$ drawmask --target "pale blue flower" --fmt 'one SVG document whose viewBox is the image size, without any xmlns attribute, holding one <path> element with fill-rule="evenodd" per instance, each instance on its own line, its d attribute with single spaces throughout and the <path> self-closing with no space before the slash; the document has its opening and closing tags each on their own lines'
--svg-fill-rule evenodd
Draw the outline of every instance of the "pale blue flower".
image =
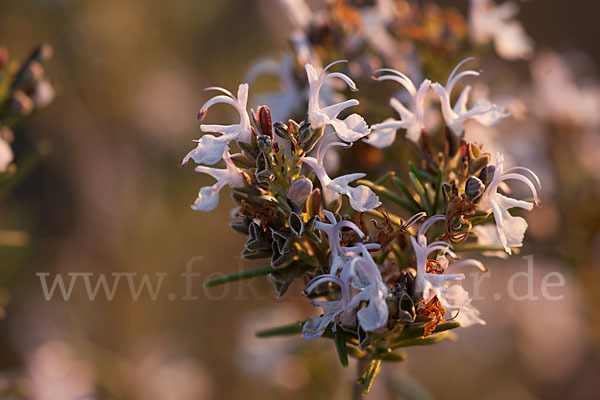
<svg viewBox="0 0 600 400">
<path fill-rule="evenodd" d="M 209 87 L 204 90 L 215 90 L 223 93 L 212 98 L 204 104 L 199 113 L 199 119 L 202 120 L 211 106 L 220 103 L 229 104 L 235 108 L 239 115 L 240 120 L 238 124 L 225 125 L 207 124 L 201 124 L 200 129 L 205 132 L 223 133 L 219 137 L 211 135 L 205 135 L 195 142 L 199 144 L 183 158 L 182 165 L 186 165 L 191 159 L 200 164 L 213 165 L 222 159 L 224 153 L 229 149 L 228 144 L 234 140 L 249 143 L 252 134 L 252 130 L 249 117 L 246 109 L 248 96 L 248 84 L 244 83 L 239 85 L 237 97 L 227 90 L 219 87 Z"/>
<path fill-rule="evenodd" d="M 218 181 L 214 185 L 201 188 L 197 198 L 191 208 L 197 211 L 211 211 L 217 206 L 219 199 L 219 193 L 222 188 L 227 185 L 234 187 L 241 187 L 244 183 L 244 179 L 240 169 L 237 168 L 233 163 L 228 152 L 224 154 L 223 159 L 226 165 L 225 169 L 216 168 L 204 166 L 196 166 L 195 171 L 210 175 Z"/>
</svg>

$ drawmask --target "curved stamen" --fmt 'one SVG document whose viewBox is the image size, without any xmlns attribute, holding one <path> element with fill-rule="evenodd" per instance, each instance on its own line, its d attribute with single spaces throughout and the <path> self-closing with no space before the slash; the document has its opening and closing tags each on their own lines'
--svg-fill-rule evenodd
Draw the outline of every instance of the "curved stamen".
<svg viewBox="0 0 600 400">
<path fill-rule="evenodd" d="M 228 90 L 224 88 L 220 87 L 212 86 L 213 87 L 209 87 L 202 89 L 205 91 L 217 91 L 225 94 L 233 99 L 235 99 L 235 96 Z"/>
<path fill-rule="evenodd" d="M 424 236 L 432 225 L 436 222 L 441 220 L 445 220 L 445 215 L 441 214 L 437 214 L 426 219 L 425 221 L 420 228 L 418 232 L 418 236 Z"/>
<path fill-rule="evenodd" d="M 426 213 L 425 212 L 422 212 L 418 213 L 409 218 L 402 226 L 403 229 L 406 230 L 412 226 L 414 224 L 424 217 L 426 217 Z"/>
<path fill-rule="evenodd" d="M 368 250 L 377 250 L 382 246 L 378 243 L 359 243 L 361 244 Z M 346 253 L 361 251 L 361 248 L 358 246 L 350 246 L 348 247 L 342 247 L 343 251 Z"/>
<path fill-rule="evenodd" d="M 451 250 L 449 246 L 445 246 L 437 245 L 435 246 L 429 246 L 426 248 L 427 256 L 436 251 L 440 251 L 446 254 L 449 254 L 452 258 L 456 258 L 457 257 L 455 253 Z"/>
<path fill-rule="evenodd" d="M 342 228 L 348 228 L 354 230 L 358 234 L 360 238 L 364 238 L 364 234 L 357 225 L 347 220 L 343 220 L 334 225 L 332 232 L 332 236 L 330 239 L 336 247 L 337 253 L 340 254 L 343 252 L 343 248 L 340 243 L 340 236 Z M 334 250 L 332 247 L 332 251 Z"/>
<path fill-rule="evenodd" d="M 212 98 L 207 101 L 202 107 L 198 115 L 198 119 L 201 120 L 204 118 L 209 108 L 216 104 L 221 103 L 229 104 L 239 110 L 238 106 L 234 98 L 222 95 L 220 95 Z"/>
<path fill-rule="evenodd" d="M 324 159 L 325 156 L 330 147 L 338 146 L 346 148 L 352 147 L 352 143 L 334 142 L 336 141 L 329 142 L 323 141 L 319 146 L 318 150 L 317 151 L 317 158 L 319 165 L 323 165 Z"/>
<path fill-rule="evenodd" d="M 349 263 L 348 267 L 351 275 L 356 268 L 356 264 L 360 264 L 359 265 L 369 281 L 369 285 L 376 285 L 381 278 L 379 270 L 372 260 L 370 255 L 368 254 L 368 250 L 363 246 L 358 245 L 361 247 L 363 253 L 363 257 L 356 257 Z"/>
<path fill-rule="evenodd" d="M 541 189 L 541 182 L 539 178 L 531 169 L 524 167 L 518 166 L 514 166 L 516 167 L 512 167 L 505 171 L 505 173 L 509 173 L 517 171 L 524 171 L 529 173 L 534 179 L 538 185 L 539 189 Z"/>
<path fill-rule="evenodd" d="M 350 296 L 350 293 L 348 288 L 344 281 L 338 277 L 334 275 L 329 274 L 325 274 L 313 278 L 307 285 L 305 292 L 308 293 L 312 292 L 316 286 L 325 281 L 330 282 L 337 284 L 340 288 L 342 292 L 342 296 L 340 300 L 345 305 L 347 304 Z"/>
<path fill-rule="evenodd" d="M 489 271 L 480 261 L 473 259 L 462 259 L 464 260 L 457 261 L 451 264 L 446 268 L 445 272 L 458 268 L 471 265 L 472 266 L 474 266 L 483 272 L 487 272 Z"/>
<path fill-rule="evenodd" d="M 514 173 L 509 173 L 503 175 L 500 181 L 511 180 L 509 179 L 516 180 L 522 182 L 528 186 L 532 193 L 533 194 L 535 203 L 538 203 L 539 199 L 538 198 L 537 191 L 534 186 L 530 179 L 520 174 Z"/>
<path fill-rule="evenodd" d="M 328 79 L 334 78 L 338 78 L 344 81 L 352 91 L 358 91 L 358 89 L 354 81 L 346 75 L 342 73 L 336 72 L 328 74 L 327 75 L 321 78 L 320 79 L 320 83 L 319 87 L 321 87 L 324 82 Z"/>
<path fill-rule="evenodd" d="M 453 70 L 449 76 L 446 86 L 448 87 L 450 85 L 450 81 L 452 80 L 454 75 L 459 69 L 459 68 L 467 62 L 468 62 L 474 59 L 474 57 L 468 57 L 461 61 Z"/>
<path fill-rule="evenodd" d="M 462 72 L 457 75 L 447 84 L 446 89 L 448 93 L 449 94 L 450 94 L 453 88 L 459 80 L 466 76 L 480 76 L 480 72 L 475 71 L 471 70 L 467 70 Z"/>
<path fill-rule="evenodd" d="M 332 62 L 325 67 L 321 72 L 319 76 L 321 77 L 328 69 L 335 65 L 342 63 L 346 63 L 349 61 L 347 60 L 339 60 Z"/>
<path fill-rule="evenodd" d="M 397 70 L 389 68 L 382 68 L 374 71 L 372 76 L 375 80 L 376 79 L 378 78 L 374 75 L 380 72 L 389 72 L 393 74 L 397 75 L 409 81 L 411 81 L 409 77 L 405 74 Z"/>
<path fill-rule="evenodd" d="M 413 83 L 409 80 L 398 76 L 388 75 L 382 75 L 382 76 L 375 78 L 377 81 L 381 81 L 390 80 L 398 83 L 404 86 L 411 96 L 413 96 L 416 94 L 417 90 Z"/>
</svg>

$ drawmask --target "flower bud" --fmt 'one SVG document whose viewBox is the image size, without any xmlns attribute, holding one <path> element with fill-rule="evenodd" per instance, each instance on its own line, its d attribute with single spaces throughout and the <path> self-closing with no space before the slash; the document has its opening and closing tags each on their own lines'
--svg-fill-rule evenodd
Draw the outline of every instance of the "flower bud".
<svg viewBox="0 0 600 400">
<path fill-rule="evenodd" d="M 305 143 L 309 141 L 313 133 L 310 123 L 306 122 L 304 122 L 300 127 L 298 133 L 298 140 L 301 144 Z"/>
<path fill-rule="evenodd" d="M 281 122 L 276 122 L 274 125 L 274 130 L 275 134 L 281 138 L 288 140 L 290 140 L 290 132 L 289 134 L 288 129 L 287 125 L 286 125 Z"/>
<path fill-rule="evenodd" d="M 480 148 L 474 143 L 469 143 L 467 152 L 468 154 L 468 170 L 470 174 L 474 174 L 481 169 L 488 165 L 490 158 L 490 153 L 482 153 Z"/>
<path fill-rule="evenodd" d="M 258 107 L 257 118 L 257 124 L 261 133 L 271 138 L 273 137 L 272 120 L 270 111 L 268 107 L 263 105 L 263 106 Z"/>
<path fill-rule="evenodd" d="M 272 141 L 270 137 L 265 135 L 264 135 L 257 137 L 257 144 L 260 151 L 266 154 L 270 153 L 272 149 Z"/>
<path fill-rule="evenodd" d="M 0 138 L 4 140 L 9 143 L 12 143 L 14 140 L 14 134 L 13 132 L 9 127 L 5 126 L 0 126 Z"/>
<path fill-rule="evenodd" d="M 291 135 L 295 135 L 298 133 L 300 126 L 295 121 L 290 119 L 288 122 L 288 131 Z"/>
<path fill-rule="evenodd" d="M 482 169 L 482 170 L 479 175 L 479 178 L 483 184 L 487 187 L 491 182 L 494 176 L 495 172 L 495 167 L 491 165 L 489 165 Z"/>
<path fill-rule="evenodd" d="M 53 48 L 49 45 L 44 43 L 40 45 L 34 51 L 31 56 L 31 60 L 33 60 L 37 61 L 41 63 L 47 61 L 53 57 Z"/>
<path fill-rule="evenodd" d="M 312 191 L 313 185 L 311 181 L 304 177 L 295 181 L 290 187 L 288 194 L 288 199 L 295 205 L 299 207 L 303 206 L 306 202 Z"/>
<path fill-rule="evenodd" d="M 465 186 L 465 193 L 470 201 L 473 201 L 480 197 L 485 190 L 485 186 L 479 178 L 472 176 L 467 179 Z"/>
<path fill-rule="evenodd" d="M 9 53 L 6 47 L 4 46 L 0 46 L 0 70 L 1 70 L 7 65 L 9 57 Z"/>
<path fill-rule="evenodd" d="M 21 79 L 21 85 L 29 87 L 34 84 L 38 82 L 43 78 L 44 74 L 44 69 L 40 63 L 36 61 L 32 61 L 25 67 L 23 71 L 23 75 Z"/>
<path fill-rule="evenodd" d="M 47 106 L 53 101 L 54 97 L 54 90 L 51 84 L 47 80 L 43 80 L 37 83 L 31 96 L 34 104 L 37 109 L 41 109 Z"/>
<path fill-rule="evenodd" d="M 9 100 L 9 108 L 12 113 L 22 116 L 26 116 L 30 114 L 33 110 L 34 106 L 33 102 L 23 91 L 17 90 L 19 91 L 15 91 Z"/>
</svg>

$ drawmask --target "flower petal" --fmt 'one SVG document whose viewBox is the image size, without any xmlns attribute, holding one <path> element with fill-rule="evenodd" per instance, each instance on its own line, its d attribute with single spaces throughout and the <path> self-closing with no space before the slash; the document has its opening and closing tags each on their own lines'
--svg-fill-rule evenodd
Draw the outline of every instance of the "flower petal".
<svg viewBox="0 0 600 400">
<path fill-rule="evenodd" d="M 368 135 L 370 131 L 363 117 L 355 113 L 342 120 L 335 119 L 330 121 L 330 123 L 334 128 L 339 138 L 347 142 L 354 142 Z"/>
<path fill-rule="evenodd" d="M 387 322 L 389 311 L 385 299 L 386 292 L 378 291 L 375 296 L 371 296 L 369 300 L 369 304 L 364 308 L 358 311 L 357 316 L 362 329 L 368 332 L 370 331 L 374 331 L 385 326 Z"/>
<path fill-rule="evenodd" d="M 204 135 L 198 141 L 197 147 L 188 153 L 184 158 L 181 165 L 186 165 L 189 161 L 191 157 L 197 164 L 213 165 L 222 159 L 224 154 L 228 147 L 228 143 L 234 138 L 232 136 L 226 135 L 218 137 L 211 135 Z"/>
<path fill-rule="evenodd" d="M 388 147 L 394 143 L 396 136 L 397 128 L 387 127 L 377 128 L 374 125 L 371 133 L 362 141 L 374 147 L 381 149 Z M 391 117 L 382 123 L 377 125 L 381 125 L 395 121 Z M 397 124 L 403 124 L 399 121 L 396 121 Z"/>
<path fill-rule="evenodd" d="M 0 172 L 1 172 L 5 171 L 10 163 L 12 162 L 13 158 L 13 153 L 11 148 L 9 144 L 4 139 L 0 138 Z"/>
<path fill-rule="evenodd" d="M 201 188 L 199 192 L 196 200 L 191 207 L 193 210 L 206 212 L 211 211 L 216 208 L 219 200 L 219 191 L 218 186 L 214 185 Z"/>
</svg>

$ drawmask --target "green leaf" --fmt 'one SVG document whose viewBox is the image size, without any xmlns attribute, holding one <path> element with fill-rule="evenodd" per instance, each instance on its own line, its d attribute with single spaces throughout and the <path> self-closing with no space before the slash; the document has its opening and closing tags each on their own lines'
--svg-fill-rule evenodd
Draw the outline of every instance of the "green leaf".
<svg viewBox="0 0 600 400">
<path fill-rule="evenodd" d="M 358 180 L 357 184 L 361 184 L 367 186 L 377 194 L 382 196 L 390 200 L 412 213 L 417 213 L 420 208 L 416 210 L 415 211 L 415 207 L 410 204 L 388 189 L 380 185 L 376 185 L 376 184 L 370 181 L 366 180 Z"/>
<path fill-rule="evenodd" d="M 437 173 L 437 177 L 433 205 L 433 210 L 432 210 L 434 214 L 437 214 L 437 210 L 439 205 L 439 201 L 441 194 L 442 180 L 442 176 L 443 172 L 441 168 L 438 168 Z"/>
<path fill-rule="evenodd" d="M 283 268 L 275 269 L 272 272 L 269 276 L 272 281 L 274 285 L 277 296 L 279 298 L 283 296 L 295 279 L 303 270 L 303 264 L 299 262 L 295 261 Z M 287 254 L 289 255 L 293 255 L 293 251 Z"/>
<path fill-rule="evenodd" d="M 365 373 L 362 377 L 357 380 L 356 382 L 362 385 L 362 391 L 364 395 L 368 394 L 373 384 L 374 380 L 380 372 L 381 368 L 381 359 L 374 358 L 370 360 Z"/>
<path fill-rule="evenodd" d="M 341 332 L 337 331 L 334 334 L 334 339 L 335 345 L 341 365 L 344 367 L 348 367 L 348 355 L 347 351 L 346 340 L 344 336 Z"/>
<path fill-rule="evenodd" d="M 403 225 L 403 222 L 400 217 L 388 212 L 388 216 L 391 223 L 399 227 Z M 383 221 L 385 220 L 384 216 L 379 212 L 374 210 L 369 210 L 364 213 L 368 215 Z"/>
<path fill-rule="evenodd" d="M 415 200 L 413 196 L 408 188 L 401 179 L 395 176 L 393 178 L 392 176 L 392 181 L 399 187 L 406 197 L 411 203 L 413 206 L 413 213 L 416 213 L 421 211 L 425 211 L 425 208 Z"/>
<path fill-rule="evenodd" d="M 276 336 L 284 336 L 295 335 L 301 333 L 303 326 L 305 322 L 303 321 L 298 321 L 298 322 L 291 324 L 273 328 L 262 330 L 257 332 L 256 336 L 260 338 L 266 338 Z"/>
<path fill-rule="evenodd" d="M 392 362 L 400 362 L 406 360 L 407 357 L 406 354 L 398 352 L 386 352 L 388 353 L 379 354 L 379 358 L 383 361 Z"/>
<path fill-rule="evenodd" d="M 368 354 L 367 352 L 363 351 L 362 351 L 356 347 L 350 346 L 348 346 L 346 347 L 348 355 L 352 356 L 353 357 L 359 359 L 365 358 Z"/>
<path fill-rule="evenodd" d="M 422 205 L 424 210 L 429 217 L 433 215 L 431 207 L 427 194 L 427 189 L 416 175 L 412 171 L 408 173 L 412 184 L 421 200 Z"/>
<path fill-rule="evenodd" d="M 405 347 L 403 346 L 399 346 L 393 347 L 396 345 L 412 339 L 418 338 L 422 338 L 424 334 L 424 327 L 423 326 L 419 327 L 415 327 L 407 328 L 400 333 L 392 342 L 388 348 Z M 446 322 L 438 325 L 432 333 L 434 334 L 457 328 L 461 326 L 459 322 Z"/>
<path fill-rule="evenodd" d="M 242 234 L 247 235 L 249 234 L 249 225 L 251 220 L 247 219 L 242 219 L 240 220 L 235 220 L 229 223 L 229 226 L 235 231 Z"/>
<path fill-rule="evenodd" d="M 242 258 L 252 260 L 257 259 L 268 258 L 272 257 L 272 252 L 271 248 L 267 249 L 263 249 L 255 250 L 244 249 L 241 254 Z"/>
<path fill-rule="evenodd" d="M 396 342 L 390 345 L 390 349 L 394 349 L 404 347 L 418 346 L 435 344 L 444 340 L 456 340 L 456 335 L 454 332 L 444 331 L 424 337 L 421 337 L 405 340 L 401 342 Z"/>
<path fill-rule="evenodd" d="M 210 287 L 219 285 L 240 280 L 245 279 L 268 275 L 273 272 L 287 268 L 288 267 L 284 267 L 277 269 L 270 266 L 249 270 L 241 271 L 229 274 L 212 279 L 205 283 L 205 287 Z"/>
<path fill-rule="evenodd" d="M 374 182 L 375 185 L 385 185 L 394 175 L 395 177 L 395 172 L 393 171 L 389 171 L 383 175 L 375 181 Z"/>
</svg>

